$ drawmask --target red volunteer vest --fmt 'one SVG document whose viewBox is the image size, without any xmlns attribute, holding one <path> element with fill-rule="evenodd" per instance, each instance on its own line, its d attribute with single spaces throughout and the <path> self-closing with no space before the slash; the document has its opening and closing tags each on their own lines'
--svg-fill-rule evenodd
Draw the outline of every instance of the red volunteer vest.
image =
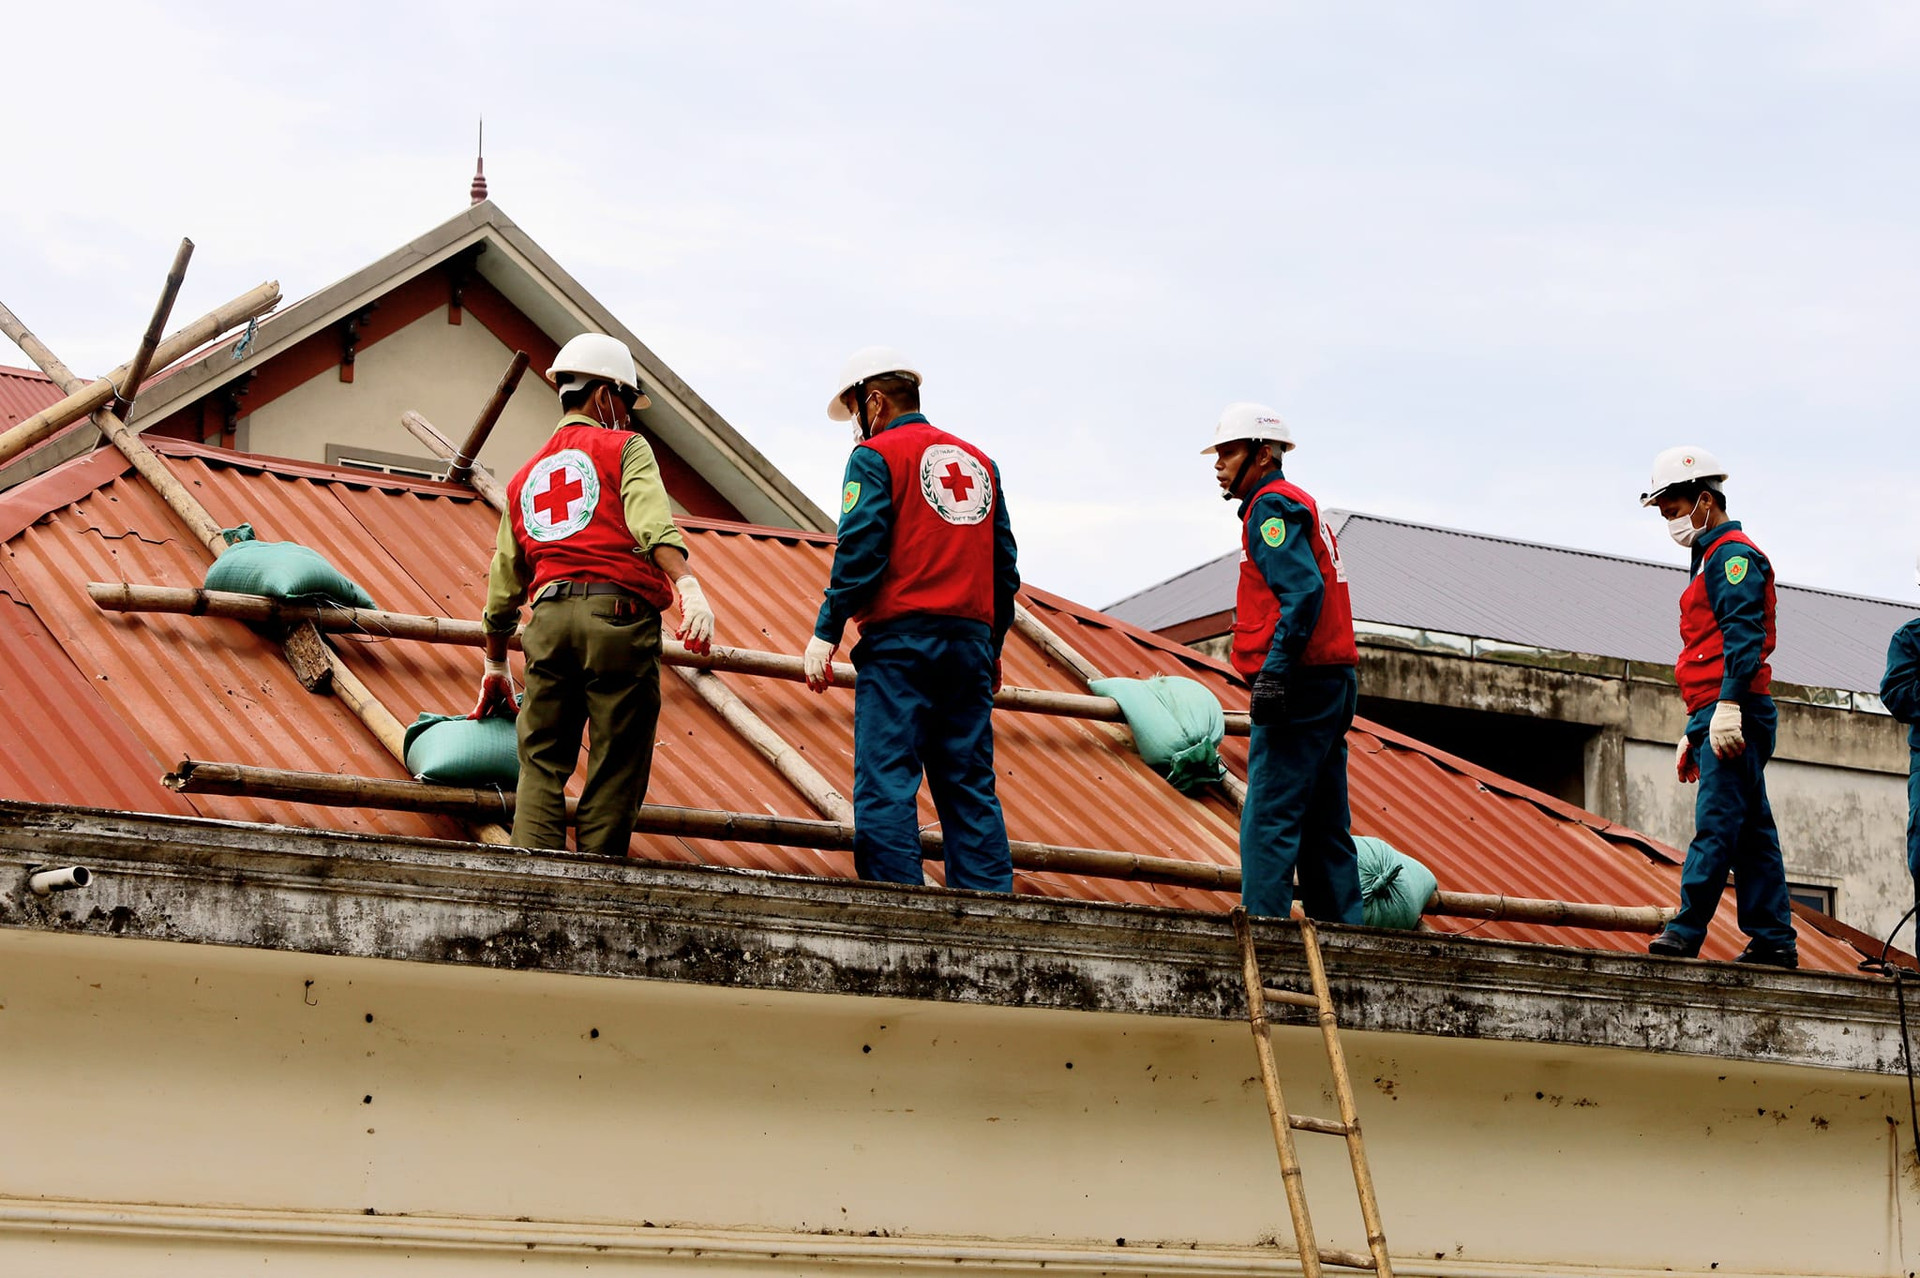
<svg viewBox="0 0 1920 1278">
<path fill-rule="evenodd" d="M 1315 500 L 1303 490 L 1285 479 L 1276 479 L 1261 487 L 1248 503 L 1248 518 L 1243 527 L 1243 548 L 1230 655 L 1233 668 L 1250 679 L 1265 665 L 1281 618 L 1280 603 L 1252 558 L 1252 538 L 1259 535 L 1250 517 L 1255 500 L 1268 493 L 1278 493 L 1308 509 L 1313 526 L 1307 534 L 1325 587 L 1320 612 L 1306 647 L 1296 658 L 1298 665 L 1357 665 L 1349 589 L 1333 532 L 1321 519 Z"/>
<path fill-rule="evenodd" d="M 1687 710 L 1697 711 L 1718 701 L 1724 676 L 1724 638 L 1712 611 L 1706 589 L 1706 557 L 1702 559 L 1702 570 L 1694 574 L 1681 599 L 1681 633 L 1683 650 L 1674 670 Z M 1749 684 L 1749 692 L 1757 696 L 1770 694 L 1771 678 L 1770 657 L 1776 646 L 1776 590 L 1770 570 L 1765 581 L 1765 639 L 1761 664 Z M 1741 530 L 1723 534 L 1710 549 L 1709 555 L 1727 544 L 1740 544 L 1760 554 L 1759 549 Z"/>
<path fill-rule="evenodd" d="M 887 565 L 870 601 L 856 618 L 863 630 L 907 614 L 931 614 L 972 619 L 991 626 L 994 621 L 994 514 L 996 501 L 991 460 L 976 447 L 925 422 L 914 422 L 882 432 L 860 445 L 879 453 L 888 467 L 894 524 Z"/>
<path fill-rule="evenodd" d="M 514 475 L 507 487 L 507 507 L 515 536 L 535 572 L 530 597 L 555 580 L 603 582 L 621 586 L 661 610 L 675 599 L 670 581 L 639 548 L 627 526 L 621 488 L 623 450 L 634 432 L 606 429 L 581 419 L 564 419 L 545 445 Z"/>
</svg>

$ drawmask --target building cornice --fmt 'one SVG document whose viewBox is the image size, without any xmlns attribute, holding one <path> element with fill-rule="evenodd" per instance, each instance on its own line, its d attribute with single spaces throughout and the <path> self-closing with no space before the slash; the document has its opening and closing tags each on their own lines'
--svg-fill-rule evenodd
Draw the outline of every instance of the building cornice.
<svg viewBox="0 0 1920 1278">
<path fill-rule="evenodd" d="M 555 854 L 531 855 L 466 844 L 0 802 L 0 928 L 257 948 L 330 955 L 866 997 L 1227 1020 L 1245 1016 L 1233 935 L 1225 918 L 1191 912 L 1031 897 L 1008 897 Z M 1672 1053 L 1880 1074 L 1902 1071 L 1895 991 L 1876 977 L 1766 970 L 1460 937 L 1326 927 L 1322 938 L 1343 1024 L 1351 1030 Z M 1269 982 L 1306 989 L 1306 976 L 1291 924 L 1259 924 Z M 94 871 L 89 888 L 42 899 L 26 890 L 28 866 L 75 863 Z"/>
</svg>

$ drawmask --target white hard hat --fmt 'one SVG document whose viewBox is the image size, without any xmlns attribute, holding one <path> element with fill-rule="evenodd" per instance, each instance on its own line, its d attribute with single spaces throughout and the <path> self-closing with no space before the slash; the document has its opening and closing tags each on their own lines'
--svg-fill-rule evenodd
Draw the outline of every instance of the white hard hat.
<svg viewBox="0 0 1920 1278">
<path fill-rule="evenodd" d="M 830 419 L 839 422 L 850 421 L 852 414 L 841 401 L 846 392 L 875 377 L 892 374 L 907 378 L 917 386 L 922 382 L 921 376 L 906 356 L 896 349 L 884 346 L 870 346 L 859 349 L 848 357 L 841 370 L 837 389 L 830 400 L 827 411 Z"/>
<path fill-rule="evenodd" d="M 1728 472 L 1711 453 L 1695 446 L 1687 445 L 1664 450 L 1654 458 L 1648 491 L 1642 494 L 1641 505 L 1652 507 L 1669 488 L 1685 484 L 1702 483 L 1717 490 L 1728 477 Z"/>
<path fill-rule="evenodd" d="M 605 380 L 634 391 L 637 396 L 633 408 L 649 407 L 650 400 L 641 392 L 636 366 L 630 351 L 620 340 L 604 334 L 589 332 L 574 336 L 562 346 L 546 374 L 562 394 L 580 387 L 590 380 Z"/>
<path fill-rule="evenodd" d="M 1222 444 L 1244 441 L 1269 442 L 1278 443 L 1282 453 L 1295 449 L 1290 429 L 1274 410 L 1256 403 L 1238 402 L 1227 406 L 1222 412 L 1215 429 L 1213 444 L 1202 450 L 1203 454 L 1214 454 Z"/>
</svg>

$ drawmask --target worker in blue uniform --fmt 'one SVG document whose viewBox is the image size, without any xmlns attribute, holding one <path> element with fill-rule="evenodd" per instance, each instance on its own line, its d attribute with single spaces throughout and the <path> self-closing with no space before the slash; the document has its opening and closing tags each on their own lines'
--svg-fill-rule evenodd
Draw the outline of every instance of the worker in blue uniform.
<svg viewBox="0 0 1920 1278">
<path fill-rule="evenodd" d="M 827 411 L 831 420 L 856 422 L 856 445 L 847 463 L 832 573 L 803 662 L 808 685 L 820 693 L 833 684 L 832 660 L 848 621 L 857 621 L 854 745 L 855 866 L 861 879 L 924 884 L 917 800 L 923 772 L 942 826 L 947 887 L 1010 893 L 1013 867 L 993 764 L 992 700 L 1000 685 L 1000 657 L 1019 586 L 1016 549 L 997 465 L 976 446 L 934 427 L 919 410 L 921 377 L 906 357 L 887 347 L 868 347 L 849 357 Z"/>
<path fill-rule="evenodd" d="M 1775 647 L 1776 583 L 1769 561 L 1727 512 L 1726 468 L 1703 449 L 1684 445 L 1658 454 L 1642 505 L 1659 508 L 1676 543 L 1691 549 L 1691 574 L 1681 602 L 1682 653 L 1676 665 L 1676 679 L 1689 716 L 1676 753 L 1676 772 L 1683 783 L 1697 781 L 1695 834 L 1682 867 L 1681 909 L 1649 946 L 1649 953 L 1677 957 L 1697 957 L 1731 872 L 1734 878 L 1739 924 L 1750 940 L 1737 962 L 1791 968 L 1799 965 L 1780 841 L 1765 787 L 1764 770 L 1774 750 L 1777 725 L 1768 660 Z"/>
<path fill-rule="evenodd" d="M 1907 854 L 1910 873 L 1914 880 L 1916 905 L 1920 905 L 1920 619 L 1914 619 L 1896 631 L 1890 643 L 1886 670 L 1880 692 L 1883 703 L 1890 714 L 1909 725 L 1910 765 L 1908 786 L 1909 818 L 1907 829 Z M 1920 919 L 1916 919 L 1916 948 L 1920 950 Z M 1916 566 L 1916 581 L 1920 583 L 1920 565 Z"/>
<path fill-rule="evenodd" d="M 1293 905 L 1297 872 L 1301 904 L 1310 918 L 1348 924 L 1363 923 L 1357 852 L 1350 832 L 1346 740 L 1357 706 L 1357 658 L 1348 585 L 1335 538 L 1312 497 L 1284 477 L 1281 458 L 1294 447 L 1290 429 L 1272 409 L 1238 402 L 1224 409 L 1208 449 L 1225 499 L 1240 501 L 1243 544 L 1230 661 L 1251 686 L 1249 768 L 1240 835 L 1243 905 L 1249 914 L 1287 918 Z"/>
</svg>

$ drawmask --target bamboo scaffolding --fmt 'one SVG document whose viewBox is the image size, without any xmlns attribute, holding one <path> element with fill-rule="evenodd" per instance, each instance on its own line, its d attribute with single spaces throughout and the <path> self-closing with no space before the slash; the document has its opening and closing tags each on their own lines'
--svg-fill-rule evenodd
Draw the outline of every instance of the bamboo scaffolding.
<svg viewBox="0 0 1920 1278">
<path fill-rule="evenodd" d="M 117 388 L 115 408 L 123 417 L 130 414 L 132 404 L 147 376 L 166 325 L 170 317 L 194 249 L 191 238 L 183 238 L 165 282 L 163 291 L 133 359 L 128 363 L 125 384 Z"/>
<path fill-rule="evenodd" d="M 200 589 L 91 581 L 87 586 L 90 597 L 103 611 L 150 612 L 219 617 L 260 624 L 294 625 L 310 621 L 323 631 L 474 647 L 484 646 L 485 632 L 477 621 L 329 605 L 303 605 L 267 597 Z M 694 654 L 670 639 L 663 647 L 663 664 L 804 683 L 803 662 L 793 655 L 717 646 L 708 654 Z M 1123 723 L 1124 713 L 1112 698 L 1008 686 L 994 696 L 996 709 Z M 853 687 L 858 675 L 851 663 L 834 663 L 835 687 Z M 1243 734 L 1248 730 L 1244 714 L 1228 715 L 1228 733 Z M 517 633 L 509 643 L 518 647 Z"/>
<path fill-rule="evenodd" d="M 512 793 L 332 774 L 295 772 L 185 759 L 163 782 L 176 792 L 241 796 L 267 800 L 472 816 L 512 811 Z M 832 851 L 851 851 L 855 831 L 849 822 L 677 807 L 642 805 L 635 828 L 641 832 L 691 838 L 755 842 Z M 1014 866 L 1022 871 L 1129 880 L 1212 890 L 1233 890 L 1239 880 L 1236 868 L 1114 851 L 1015 841 L 1011 844 Z M 928 859 L 941 859 L 944 843 L 936 832 L 923 830 L 920 840 Z"/>
<path fill-rule="evenodd" d="M 452 457 L 447 479 L 456 483 L 469 483 L 478 455 L 501 417 L 508 402 L 530 363 L 530 355 L 524 351 L 517 351 L 470 431 L 466 441 Z"/>
<path fill-rule="evenodd" d="M 186 759 L 164 782 L 178 792 L 231 795 L 278 801 L 474 817 L 511 813 L 514 795 L 493 790 L 324 773 L 301 772 Z M 1226 892 L 1238 892 L 1238 867 L 1104 850 L 1059 847 L 1030 841 L 1014 841 L 1014 863 L 1020 870 L 1125 879 Z M 650 833 L 829 850 L 850 850 L 854 833 L 848 822 L 645 805 L 637 829 Z M 1424 913 L 1436 917 L 1488 918 L 1489 903 L 1499 902 L 1500 920 L 1601 930 L 1656 931 L 1668 912 L 1661 909 L 1439 892 L 1429 902 Z M 923 831 L 920 840 L 930 859 L 940 859 L 943 841 L 936 831 Z"/>
<path fill-rule="evenodd" d="M 1300 924 L 1313 994 L 1318 1001 L 1317 1018 L 1322 1034 L 1368 1242 L 1371 1264 L 1366 1265 L 1382 1278 L 1391 1278 L 1391 1266 L 1387 1251 L 1384 1229 L 1364 1146 L 1359 1116 L 1336 1017 L 1330 988 L 1313 921 L 1304 919 Z"/>
<path fill-rule="evenodd" d="M 208 512 L 118 414 L 104 408 L 93 413 L 94 422 L 141 476 L 147 480 L 178 520 L 196 536 L 216 560 L 229 548 L 225 538 Z M 313 636 L 335 694 L 404 767 L 403 727 L 314 631 Z M 78 391 L 86 385 L 6 310 L 0 322 L 10 327 L 7 334 L 68 392 Z M 473 827 L 474 836 L 482 842 L 506 844 L 510 833 L 496 823 L 483 822 Z M 180 284 L 171 275 L 151 332 L 164 326 L 164 316 Z M 174 264 L 183 274 L 192 244 L 185 240 Z M 282 645 L 288 661 L 298 668 L 300 664 L 290 647 Z M 10 329 L 17 327 L 25 342 Z"/>
<path fill-rule="evenodd" d="M 436 456 L 451 461 L 459 451 L 439 430 L 418 413 L 410 410 L 402 414 L 401 424 Z M 506 504 L 504 484 L 482 468 L 476 467 L 469 472 L 466 481 L 480 497 L 496 510 L 504 510 Z"/>
<path fill-rule="evenodd" d="M 130 376 L 133 371 L 131 361 L 100 378 L 71 391 L 64 399 L 0 433 L 0 465 L 3 465 L 77 421 L 110 404 L 118 393 L 132 398 L 141 384 Z M 187 325 L 160 342 L 153 353 L 150 367 L 163 369 L 239 323 L 269 312 L 281 300 L 277 282 L 269 281 Z M 56 358 L 50 366 L 51 353 L 41 346 L 39 355 L 27 352 L 64 389 L 75 379 Z M 4 306 L 0 305 L 0 329 L 27 350 L 22 334 L 37 343 Z"/>
<path fill-rule="evenodd" d="M 1321 1259 L 1304 1191 L 1303 1174 L 1293 1139 L 1290 1112 L 1286 1104 L 1273 1051 L 1265 1002 L 1265 985 L 1258 963 L 1248 917 L 1243 910 L 1234 910 L 1232 918 L 1242 957 L 1243 978 L 1247 991 L 1250 1029 L 1255 1043 L 1259 1074 L 1295 1237 L 1297 1255 L 1305 1278 L 1321 1278 Z"/>
</svg>

